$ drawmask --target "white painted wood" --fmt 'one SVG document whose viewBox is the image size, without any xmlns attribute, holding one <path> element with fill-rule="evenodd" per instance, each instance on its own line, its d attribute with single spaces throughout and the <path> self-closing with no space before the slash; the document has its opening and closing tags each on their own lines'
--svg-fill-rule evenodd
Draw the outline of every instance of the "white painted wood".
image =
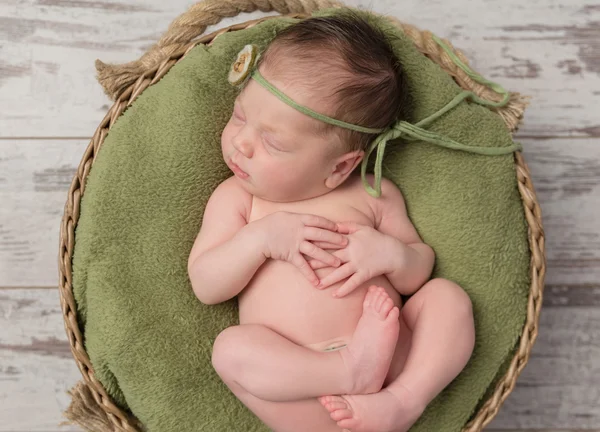
<svg viewBox="0 0 600 432">
<path fill-rule="evenodd" d="M 159 38 L 173 19 L 194 3 L 189 0 L 144 0 L 100 2 L 93 0 L 12 0 L 0 2 L 0 137 L 48 137 L 53 136 L 90 137 L 110 105 L 95 79 L 94 60 L 98 58 L 108 63 L 119 63 L 136 59 Z M 476 70 L 510 89 L 534 96 L 520 134 L 550 136 L 599 136 L 598 108 L 600 95 L 600 7 L 583 0 L 559 0 L 505 1 L 485 0 L 456 2 L 407 0 L 402 2 L 383 0 L 367 2 L 347 0 L 346 5 L 367 7 L 377 12 L 388 14 L 449 39 L 467 54 Z M 274 13 L 255 12 L 226 19 L 208 31 Z"/>
<path fill-rule="evenodd" d="M 547 285 L 539 338 L 529 362 L 499 414 L 487 430 L 563 432 L 600 429 L 600 223 L 596 215 L 600 209 L 600 4 L 583 0 L 507 0 L 445 1 L 346 0 L 347 4 L 386 13 L 447 38 L 464 51 L 477 71 L 511 90 L 534 96 L 517 137 L 523 144 L 543 213 L 548 260 Z M 195 2 L 191 0 L 107 0 L 0 0 L 0 431 L 77 431 L 77 427 L 58 427 L 69 401 L 66 392 L 81 377 L 68 348 L 56 289 L 47 289 L 57 285 L 57 258 L 59 227 L 68 188 L 89 139 L 111 104 L 95 80 L 94 59 L 116 64 L 137 58 L 160 37 L 171 21 Z M 239 22 L 274 14 L 257 12 L 223 20 L 207 32 Z"/>
<path fill-rule="evenodd" d="M 0 432 L 27 431 L 75 431 L 80 429 L 70 426 L 58 426 L 64 419 L 61 414 L 70 404 L 70 397 L 66 392 L 82 377 L 71 355 L 64 327 L 57 289 L 24 289 L 22 290 L 0 290 L 0 362 Z"/>
<path fill-rule="evenodd" d="M 489 429 L 561 429 L 568 430 L 583 429 L 590 430 L 600 425 L 600 334 L 600 308 L 549 307 L 542 313 L 540 333 L 532 355 L 515 388 L 492 423 Z M 13 431 L 58 431 L 62 411 L 68 406 L 69 398 L 65 392 L 81 378 L 69 351 L 56 289 L 0 289 L 0 328 L 9 330 L 0 333 L 0 432 Z"/>
<path fill-rule="evenodd" d="M 61 219 L 71 181 L 89 140 L 45 140 L 41 141 L 19 140 L 12 141 L 0 140 L 0 286 L 58 286 L 58 245 Z"/>
<path fill-rule="evenodd" d="M 89 140 L 0 140 L 0 209 L 0 286 L 56 286 L 58 279 L 57 261 L 59 228 L 70 183 Z M 600 139 L 559 139 L 545 140 L 523 139 L 524 151 L 542 209 L 546 238 L 548 265 L 547 285 L 588 285 L 596 288 L 600 279 L 600 219 L 596 215 L 600 208 Z"/>
<path fill-rule="evenodd" d="M 600 307 L 553 307 L 544 309 L 541 314 L 539 335 L 529 361 L 518 380 L 515 390 L 509 395 L 497 417 L 491 422 L 490 427 L 502 429 L 555 428 L 589 429 L 598 430 L 600 426 Z"/>
<path fill-rule="evenodd" d="M 547 140 L 523 139 L 524 155 L 530 170 L 534 186 L 542 211 L 542 217 L 546 238 L 547 260 L 546 285 L 586 285 L 597 288 L 600 280 L 600 220 L 597 216 L 600 206 L 600 139 L 557 139 Z"/>
</svg>

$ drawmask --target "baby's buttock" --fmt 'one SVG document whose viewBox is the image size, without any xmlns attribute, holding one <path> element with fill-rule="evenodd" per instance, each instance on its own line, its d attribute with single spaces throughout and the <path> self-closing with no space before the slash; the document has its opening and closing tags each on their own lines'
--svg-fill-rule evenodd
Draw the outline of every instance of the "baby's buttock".
<svg viewBox="0 0 600 432">
<path fill-rule="evenodd" d="M 363 310 L 363 303 L 368 287 L 374 285 L 384 287 L 397 306 L 401 308 L 401 298 L 385 276 L 378 276 L 364 283 L 351 293 L 341 298 L 333 298 L 332 294 L 345 280 L 321 290 L 315 287 L 292 265 L 286 262 L 269 260 L 259 270 L 249 284 L 239 295 L 240 324 L 262 324 L 297 344 L 319 351 L 340 349 L 350 341 Z M 317 277 L 321 278 L 333 270 L 332 268 L 316 270 Z"/>
</svg>

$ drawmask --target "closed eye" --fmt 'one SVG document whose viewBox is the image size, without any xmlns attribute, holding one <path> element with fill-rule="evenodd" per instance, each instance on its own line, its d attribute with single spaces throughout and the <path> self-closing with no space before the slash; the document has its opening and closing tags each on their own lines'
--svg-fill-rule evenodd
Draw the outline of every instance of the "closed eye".
<svg viewBox="0 0 600 432">
<path fill-rule="evenodd" d="M 267 140 L 264 140 L 265 143 L 270 147 L 278 151 L 283 151 L 283 150 L 277 147 Z"/>
</svg>

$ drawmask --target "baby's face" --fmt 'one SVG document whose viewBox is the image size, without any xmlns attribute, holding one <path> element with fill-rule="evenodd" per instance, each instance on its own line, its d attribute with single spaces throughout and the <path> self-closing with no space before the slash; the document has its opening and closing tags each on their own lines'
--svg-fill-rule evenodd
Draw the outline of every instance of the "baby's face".
<svg viewBox="0 0 600 432">
<path fill-rule="evenodd" d="M 326 180 L 336 166 L 335 141 L 325 139 L 312 132 L 315 123 L 319 121 L 298 111 L 280 100 L 252 78 L 235 101 L 232 115 L 221 136 L 222 153 L 225 161 L 243 187 L 254 195 L 267 200 L 282 202 L 296 201 L 324 194 L 330 190 L 326 185 Z M 272 84 L 298 103 L 319 112 L 323 112 L 323 106 L 319 107 L 319 102 L 300 93 L 284 83 L 265 76 Z"/>
</svg>

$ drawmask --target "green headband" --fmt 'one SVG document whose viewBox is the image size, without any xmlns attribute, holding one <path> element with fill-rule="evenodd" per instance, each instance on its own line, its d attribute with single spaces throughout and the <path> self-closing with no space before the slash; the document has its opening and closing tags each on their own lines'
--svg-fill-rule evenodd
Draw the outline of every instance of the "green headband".
<svg viewBox="0 0 600 432">
<path fill-rule="evenodd" d="M 229 76 L 229 81 L 234 85 L 243 85 L 249 77 L 253 79 L 276 96 L 282 101 L 299 111 L 318 120 L 344 128 L 366 133 L 375 133 L 379 134 L 370 145 L 361 164 L 361 179 L 366 190 L 372 197 L 379 197 L 381 193 L 382 162 L 387 142 L 400 137 L 405 137 L 426 142 L 448 148 L 484 155 L 503 155 L 522 150 L 522 146 L 518 143 L 505 147 L 486 147 L 468 146 L 433 132 L 422 129 L 467 98 L 481 105 L 495 107 L 503 106 L 508 102 L 509 93 L 499 85 L 485 79 L 473 71 L 466 65 L 438 38 L 434 34 L 433 39 L 443 48 L 453 61 L 473 79 L 479 83 L 487 85 L 496 92 L 503 95 L 503 99 L 499 102 L 493 102 L 482 99 L 470 91 L 464 90 L 451 100 L 448 104 L 432 115 L 414 124 L 398 120 L 390 126 L 382 129 L 370 128 L 352 124 L 323 115 L 297 103 L 271 84 L 263 77 L 255 66 L 257 60 L 259 56 L 256 45 L 246 45 L 232 66 L 232 70 Z M 366 179 L 366 170 L 369 158 L 376 147 L 377 152 L 374 170 L 375 183 L 373 188 Z"/>
</svg>

